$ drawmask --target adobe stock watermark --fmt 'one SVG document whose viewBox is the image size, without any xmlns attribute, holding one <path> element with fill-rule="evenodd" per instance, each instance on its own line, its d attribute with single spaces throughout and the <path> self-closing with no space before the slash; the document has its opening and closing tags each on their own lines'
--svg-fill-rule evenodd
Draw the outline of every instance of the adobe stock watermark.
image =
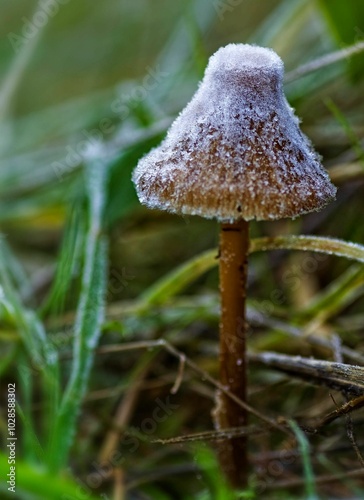
<svg viewBox="0 0 364 500">
<path fill-rule="evenodd" d="M 96 127 L 90 131 L 84 129 L 81 133 L 83 137 L 78 143 L 72 146 L 68 145 L 66 148 L 66 153 L 64 157 L 61 161 L 54 161 L 51 165 L 59 181 L 62 180 L 65 175 L 70 173 L 82 164 L 89 151 L 101 144 L 104 139 L 116 130 L 116 126 L 110 118 L 102 118 Z M 146 67 L 147 73 L 142 80 L 140 84 L 136 86 L 127 93 L 119 95 L 113 100 L 110 106 L 111 111 L 117 119 L 122 121 L 127 119 L 133 110 L 145 100 L 150 92 L 160 84 L 162 80 L 169 76 L 168 72 L 162 70 L 159 65 L 154 68 Z"/>
<path fill-rule="evenodd" d="M 126 267 L 122 267 L 120 270 L 115 268 L 111 268 L 109 275 L 109 281 L 108 281 L 106 297 L 107 301 L 110 302 L 114 296 L 118 295 L 128 287 L 130 282 L 135 279 L 134 275 L 130 274 Z"/>
<path fill-rule="evenodd" d="M 323 253 L 316 253 L 309 255 L 305 255 L 300 264 L 294 264 L 284 271 L 281 279 L 283 284 L 286 288 L 286 293 L 295 293 L 302 285 L 303 281 L 308 279 L 310 275 L 315 274 L 319 268 L 321 263 L 328 259 L 328 255 Z M 276 288 L 270 293 L 269 300 L 265 300 L 261 304 L 266 314 L 273 314 L 275 306 L 281 306 L 285 304 L 286 296 L 282 289 Z"/>
<path fill-rule="evenodd" d="M 39 30 L 43 28 L 49 21 L 52 18 L 58 13 L 61 5 L 64 5 L 70 2 L 70 0 L 39 0 L 38 8 L 30 18 L 23 16 L 21 19 L 22 23 L 21 34 L 17 34 L 13 32 L 8 33 L 7 37 L 15 53 L 18 53 L 22 48 L 25 45 L 38 34 Z"/>
<path fill-rule="evenodd" d="M 164 71 L 158 66 L 154 68 L 148 66 L 146 69 L 147 73 L 142 80 L 140 84 L 133 88 L 129 93 L 125 94 L 123 93 L 115 98 L 111 104 L 111 110 L 118 115 L 121 120 L 125 119 L 129 116 L 131 108 L 135 107 L 147 98 L 149 92 L 158 86 L 165 78 L 169 76 L 168 72 Z"/>
<path fill-rule="evenodd" d="M 213 5 L 218 17 L 220 21 L 223 21 L 226 13 L 233 12 L 235 8 L 241 4 L 242 4 L 243 0 L 213 0 Z"/>
<path fill-rule="evenodd" d="M 266 464 L 258 467 L 257 474 L 258 477 L 254 483 L 254 489 L 256 494 L 259 495 L 263 494 L 270 486 L 274 484 L 281 475 L 285 472 L 286 468 L 294 464 L 297 459 L 297 452 L 293 450 L 286 446 L 286 449 L 280 450 L 277 455 L 277 458 L 273 458 L 269 460 Z"/>
<path fill-rule="evenodd" d="M 7 434 L 8 434 L 6 447 L 8 452 L 8 458 L 7 462 L 8 466 L 8 471 L 6 475 L 7 482 L 8 486 L 7 490 L 12 493 L 16 493 L 16 449 L 17 445 L 16 428 L 16 387 L 15 383 L 8 383 L 7 402 Z"/>
</svg>

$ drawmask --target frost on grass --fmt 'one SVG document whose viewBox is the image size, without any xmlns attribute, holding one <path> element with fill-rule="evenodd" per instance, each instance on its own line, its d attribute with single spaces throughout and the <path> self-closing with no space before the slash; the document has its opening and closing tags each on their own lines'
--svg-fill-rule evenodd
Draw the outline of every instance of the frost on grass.
<svg viewBox="0 0 364 500">
<path fill-rule="evenodd" d="M 336 191 L 309 141 L 300 130 L 298 121 L 285 98 L 282 85 L 283 75 L 283 64 L 279 56 L 269 49 L 241 44 L 232 44 L 220 49 L 211 57 L 202 82 L 191 101 L 173 123 L 164 141 L 140 161 L 132 176 L 141 202 L 152 208 L 165 209 L 176 213 L 198 215 L 223 221 L 232 221 L 240 218 L 264 220 L 291 217 L 322 208 L 335 197 Z"/>
</svg>

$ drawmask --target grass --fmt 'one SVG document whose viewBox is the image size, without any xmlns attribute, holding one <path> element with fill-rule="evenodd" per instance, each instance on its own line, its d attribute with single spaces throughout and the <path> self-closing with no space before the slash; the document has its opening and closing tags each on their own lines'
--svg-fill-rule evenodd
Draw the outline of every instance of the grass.
<svg viewBox="0 0 364 500">
<path fill-rule="evenodd" d="M 287 65 L 286 93 L 339 189 L 338 200 L 319 214 L 311 214 L 294 221 L 252 224 L 251 271 L 249 278 L 249 350 L 259 356 L 267 351 L 362 366 L 364 229 L 361 223 L 363 178 L 361 163 L 363 147 L 363 55 L 361 45 L 363 11 L 357 2 L 296 1 L 224 2 L 192 2 L 158 0 L 156 8 L 143 1 L 109 0 L 90 8 L 86 1 L 64 3 L 28 41 L 24 35 L 24 23 L 42 9 L 42 2 L 4 2 L 2 7 L 0 57 L 3 79 L 0 88 L 0 281 L 1 493 L 3 498 L 36 499 L 111 498 L 115 500 L 141 498 L 211 499 L 248 498 L 348 498 L 364 496 L 360 431 L 364 412 L 356 402 L 349 422 L 340 408 L 355 396 L 297 377 L 255 361 L 251 363 L 249 403 L 255 411 L 249 430 L 251 467 L 249 488 L 232 494 L 219 472 L 214 452 L 218 436 L 210 424 L 216 387 L 219 308 L 217 292 L 217 234 L 215 222 L 192 217 L 184 219 L 141 208 L 129 177 L 138 159 L 161 140 L 169 124 L 193 94 L 211 52 L 230 42 L 260 43 L 276 49 Z M 16 470 L 17 496 L 7 490 L 7 386 L 16 383 Z M 338 416 L 313 434 L 312 429 L 336 408 Z M 356 45 L 356 56 L 343 58 L 342 46 Z M 9 33 L 24 37 L 16 52 L 10 43 Z"/>
</svg>

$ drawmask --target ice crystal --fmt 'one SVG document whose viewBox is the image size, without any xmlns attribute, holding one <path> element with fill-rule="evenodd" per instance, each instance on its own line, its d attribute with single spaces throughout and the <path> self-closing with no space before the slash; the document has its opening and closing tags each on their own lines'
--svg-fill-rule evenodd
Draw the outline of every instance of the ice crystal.
<svg viewBox="0 0 364 500">
<path fill-rule="evenodd" d="M 224 221 L 231 221 L 242 218 L 264 220 L 295 216 L 321 208 L 334 198 L 336 191 L 306 136 L 300 131 L 298 120 L 287 102 L 283 92 L 283 63 L 277 54 L 270 49 L 242 44 L 231 44 L 220 49 L 211 57 L 203 79 L 191 101 L 172 124 L 164 141 L 140 161 L 133 174 L 133 179 L 141 202 L 152 208 L 159 208 L 182 214 L 195 214 Z"/>
</svg>

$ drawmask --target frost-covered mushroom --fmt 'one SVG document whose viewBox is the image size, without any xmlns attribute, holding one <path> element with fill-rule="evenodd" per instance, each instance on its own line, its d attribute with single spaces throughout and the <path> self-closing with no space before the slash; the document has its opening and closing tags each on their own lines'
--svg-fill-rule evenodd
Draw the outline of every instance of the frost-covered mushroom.
<svg viewBox="0 0 364 500">
<path fill-rule="evenodd" d="M 221 224 L 220 255 L 221 320 L 220 325 L 220 382 L 242 400 L 246 401 L 245 312 L 245 295 L 249 241 L 248 220 L 270 220 L 295 217 L 322 208 L 335 197 L 336 189 L 331 183 L 309 141 L 299 129 L 299 122 L 286 100 L 283 90 L 283 62 L 274 51 L 262 47 L 239 44 L 231 44 L 220 49 L 211 57 L 201 84 L 191 101 L 172 124 L 164 141 L 140 161 L 132 176 L 140 201 L 149 207 L 161 209 L 180 214 L 198 215 L 208 218 L 216 218 Z M 246 479 L 246 443 L 244 438 L 233 438 L 222 446 L 221 461 L 232 484 L 241 485 Z M 221 429 L 246 425 L 246 412 L 224 394 L 219 394 L 215 417 L 216 426 Z"/>
</svg>

